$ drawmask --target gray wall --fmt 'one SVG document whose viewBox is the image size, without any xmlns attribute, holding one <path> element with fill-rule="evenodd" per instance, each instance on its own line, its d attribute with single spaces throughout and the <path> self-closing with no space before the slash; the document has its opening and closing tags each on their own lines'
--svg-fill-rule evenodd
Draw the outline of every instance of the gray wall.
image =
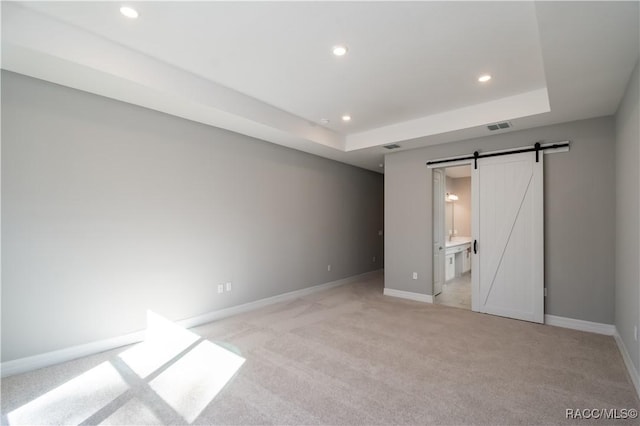
<svg viewBox="0 0 640 426">
<path fill-rule="evenodd" d="M 611 116 L 495 135 L 479 139 L 463 141 L 390 154 L 385 157 L 385 287 L 424 294 L 432 294 L 432 203 L 431 170 L 424 165 L 428 160 L 450 156 L 468 154 L 477 149 L 485 151 L 530 145 L 537 141 L 555 141 L 570 140 L 572 144 L 570 152 L 545 155 L 545 281 L 548 292 L 544 313 L 572 318 L 610 324 L 614 322 L 614 211 L 615 207 L 614 178 L 614 122 Z M 412 280 L 412 272 L 418 272 L 418 280 Z"/>
<path fill-rule="evenodd" d="M 383 176 L 375 173 L 175 117 L 11 73 L 2 72 L 2 362 L 144 329 L 146 309 L 176 320 L 382 268 L 382 238 L 377 235 L 383 224 Z M 217 294 L 216 284 L 233 281 L 233 292 Z"/>
<path fill-rule="evenodd" d="M 615 185 L 616 197 L 616 245 L 615 306 L 616 310 L 615 321 L 616 327 L 635 365 L 637 371 L 640 371 L 640 352 L 639 343 L 634 340 L 633 327 L 640 325 L 640 201 L 640 149 L 639 94 L 640 90 L 638 65 L 636 65 L 624 98 L 616 115 L 616 181 Z"/>
</svg>

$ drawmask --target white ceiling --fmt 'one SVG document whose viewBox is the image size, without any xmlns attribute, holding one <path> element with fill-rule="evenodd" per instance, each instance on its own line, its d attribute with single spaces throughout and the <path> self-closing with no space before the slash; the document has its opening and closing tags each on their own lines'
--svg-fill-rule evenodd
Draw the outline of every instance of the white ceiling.
<svg viewBox="0 0 640 426">
<path fill-rule="evenodd" d="M 134 21 L 119 14 L 120 2 L 2 2 L 2 68 L 242 133 L 286 146 L 377 171 L 387 151 L 382 145 L 398 142 L 405 149 L 488 135 L 486 124 L 509 119 L 519 129 L 615 113 L 639 53 L 638 2 L 517 2 L 129 2 L 141 15 Z M 330 49 L 338 43 L 349 47 L 347 56 L 334 57 Z M 488 72 L 494 79 L 481 85 L 476 78 Z M 344 113 L 354 117 L 348 124 L 339 119 Z"/>
</svg>

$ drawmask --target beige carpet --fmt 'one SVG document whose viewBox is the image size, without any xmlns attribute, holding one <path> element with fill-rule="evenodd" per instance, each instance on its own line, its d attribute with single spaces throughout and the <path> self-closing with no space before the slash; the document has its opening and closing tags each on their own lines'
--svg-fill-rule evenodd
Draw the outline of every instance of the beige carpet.
<svg viewBox="0 0 640 426">
<path fill-rule="evenodd" d="M 2 422 L 14 424 L 25 418 L 38 423 L 131 424 L 420 424 L 637 424 L 633 421 L 593 421 L 565 419 L 566 409 L 615 408 L 638 409 L 638 400 L 612 337 L 511 320 L 438 305 L 431 305 L 382 296 L 383 282 L 380 276 L 198 327 L 192 331 L 210 341 L 196 338 L 182 342 L 181 352 L 162 365 L 162 361 L 143 372 L 123 354 L 127 347 L 2 380 Z M 236 374 L 216 396 L 212 397 L 210 376 L 223 367 L 212 354 L 212 342 L 236 352 L 246 359 Z"/>
</svg>

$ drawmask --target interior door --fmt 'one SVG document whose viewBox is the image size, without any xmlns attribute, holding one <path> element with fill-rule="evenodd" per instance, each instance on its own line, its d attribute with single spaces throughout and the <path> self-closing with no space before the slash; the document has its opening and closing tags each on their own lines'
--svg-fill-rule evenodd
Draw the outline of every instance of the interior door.
<svg viewBox="0 0 640 426">
<path fill-rule="evenodd" d="M 432 173 L 433 175 L 433 295 L 435 296 L 441 293 L 443 284 L 445 279 L 445 239 L 444 235 L 445 221 L 444 217 L 445 209 L 444 201 L 445 193 L 445 174 L 443 169 L 433 169 Z"/>
<path fill-rule="evenodd" d="M 543 154 L 539 153 L 537 162 L 535 152 L 496 156 L 477 159 L 477 168 L 472 168 L 472 234 L 473 239 L 472 274 L 472 310 L 507 317 L 541 323 L 544 317 L 543 206 Z"/>
</svg>

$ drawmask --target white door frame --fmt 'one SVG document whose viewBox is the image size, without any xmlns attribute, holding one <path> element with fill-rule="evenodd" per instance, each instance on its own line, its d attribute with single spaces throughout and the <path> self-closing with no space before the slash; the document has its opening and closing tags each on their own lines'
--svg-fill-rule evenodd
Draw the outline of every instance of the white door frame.
<svg viewBox="0 0 640 426">
<path fill-rule="evenodd" d="M 444 168 L 440 168 L 432 170 L 432 186 L 433 190 L 432 199 L 432 210 L 433 218 L 432 223 L 433 241 L 432 248 L 433 246 L 432 266 L 433 272 L 432 277 L 432 294 L 435 298 L 441 291 L 445 280 L 445 256 L 446 248 L 445 225 L 445 205 L 444 201 L 446 180 L 446 174 Z M 440 174 L 440 183 L 436 189 L 436 174 Z"/>
</svg>

